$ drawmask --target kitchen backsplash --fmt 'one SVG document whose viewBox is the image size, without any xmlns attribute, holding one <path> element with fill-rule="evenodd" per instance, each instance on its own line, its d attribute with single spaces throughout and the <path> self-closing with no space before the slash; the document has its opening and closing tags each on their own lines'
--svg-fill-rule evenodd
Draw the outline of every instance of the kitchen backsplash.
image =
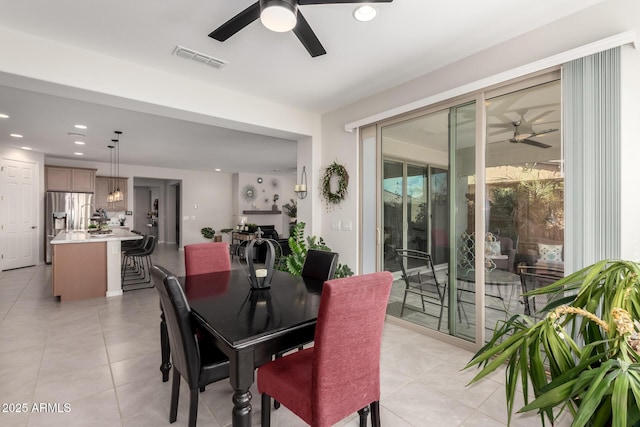
<svg viewBox="0 0 640 427">
<path fill-rule="evenodd" d="M 125 219 L 125 225 L 132 226 L 133 222 L 133 215 L 126 215 L 126 211 L 111 211 L 107 210 L 107 216 L 109 219 L 109 225 L 120 225 L 120 219 L 123 218 Z"/>
</svg>

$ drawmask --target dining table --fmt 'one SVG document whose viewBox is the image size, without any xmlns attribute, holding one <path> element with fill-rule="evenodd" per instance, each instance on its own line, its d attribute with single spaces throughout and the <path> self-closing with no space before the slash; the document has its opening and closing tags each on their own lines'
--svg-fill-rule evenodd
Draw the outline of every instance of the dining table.
<svg viewBox="0 0 640 427">
<path fill-rule="evenodd" d="M 214 344 L 230 359 L 229 381 L 234 391 L 232 399 L 232 426 L 237 427 L 250 427 L 252 413 L 250 388 L 255 380 L 254 372 L 257 367 L 271 360 L 275 354 L 313 341 L 323 283 L 280 271 L 274 271 L 270 287 L 265 289 L 251 289 L 247 273 L 240 269 L 227 271 L 180 277 L 193 316 L 198 324 L 212 335 Z"/>
</svg>

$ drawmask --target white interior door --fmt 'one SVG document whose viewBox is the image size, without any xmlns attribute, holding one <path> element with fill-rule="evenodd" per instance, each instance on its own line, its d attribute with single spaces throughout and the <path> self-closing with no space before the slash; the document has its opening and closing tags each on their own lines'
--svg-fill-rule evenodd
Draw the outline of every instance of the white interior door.
<svg viewBox="0 0 640 427">
<path fill-rule="evenodd" d="M 151 209 L 151 194 L 148 187 L 134 187 L 134 228 L 139 231 L 146 234 L 152 231 L 146 226 L 150 221 L 147 215 Z"/>
<path fill-rule="evenodd" d="M 2 175 L 0 182 L 0 246 L 1 254 L 0 265 L 2 270 L 19 268 L 37 264 L 38 251 L 37 210 L 39 204 L 37 200 L 38 189 L 37 184 L 37 168 L 35 163 L 6 159 L 2 159 L 1 167 Z"/>
</svg>

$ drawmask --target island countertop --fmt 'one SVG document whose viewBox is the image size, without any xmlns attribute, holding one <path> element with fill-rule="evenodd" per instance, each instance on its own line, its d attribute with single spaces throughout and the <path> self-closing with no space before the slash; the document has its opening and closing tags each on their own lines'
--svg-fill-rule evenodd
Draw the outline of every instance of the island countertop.
<svg viewBox="0 0 640 427">
<path fill-rule="evenodd" d="M 56 237 L 51 240 L 51 244 L 87 243 L 107 242 L 112 241 L 132 240 L 141 239 L 143 236 L 124 229 L 115 228 L 110 230 L 110 234 L 91 234 L 84 230 L 62 231 Z"/>
</svg>

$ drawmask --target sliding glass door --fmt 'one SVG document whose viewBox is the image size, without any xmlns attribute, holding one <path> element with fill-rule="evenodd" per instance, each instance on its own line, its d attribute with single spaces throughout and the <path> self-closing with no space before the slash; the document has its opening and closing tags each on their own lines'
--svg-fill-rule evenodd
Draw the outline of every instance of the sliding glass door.
<svg viewBox="0 0 640 427">
<path fill-rule="evenodd" d="M 458 230 L 468 230 L 474 214 L 469 215 L 470 197 L 469 185 L 474 184 L 475 166 L 475 102 L 440 110 L 381 127 L 380 132 L 383 152 L 382 219 L 384 233 L 383 248 L 383 269 L 393 272 L 398 279 L 394 284 L 389 310 L 390 314 L 432 329 L 470 339 L 474 336 L 474 299 L 462 294 L 456 280 L 451 280 L 450 260 L 457 264 L 457 240 Z M 397 250 L 409 250 L 426 255 L 422 258 L 397 258 Z M 402 266 L 408 278 L 408 283 L 403 279 Z M 457 191 L 451 199 L 450 194 L 451 188 Z M 457 176 L 455 183 L 450 180 L 452 176 Z"/>
<path fill-rule="evenodd" d="M 524 312 L 519 271 L 526 268 L 544 268 L 562 273 L 564 254 L 564 182 L 560 116 L 561 108 L 559 73 L 555 71 L 492 89 L 462 100 L 447 102 L 379 124 L 377 130 L 382 156 L 381 228 L 385 233 L 380 246 L 383 269 L 393 272 L 395 279 L 388 310 L 389 315 L 472 342 L 486 342 L 496 324 L 512 314 Z M 427 255 L 422 259 L 397 259 L 398 250 L 414 250 Z"/>
</svg>

